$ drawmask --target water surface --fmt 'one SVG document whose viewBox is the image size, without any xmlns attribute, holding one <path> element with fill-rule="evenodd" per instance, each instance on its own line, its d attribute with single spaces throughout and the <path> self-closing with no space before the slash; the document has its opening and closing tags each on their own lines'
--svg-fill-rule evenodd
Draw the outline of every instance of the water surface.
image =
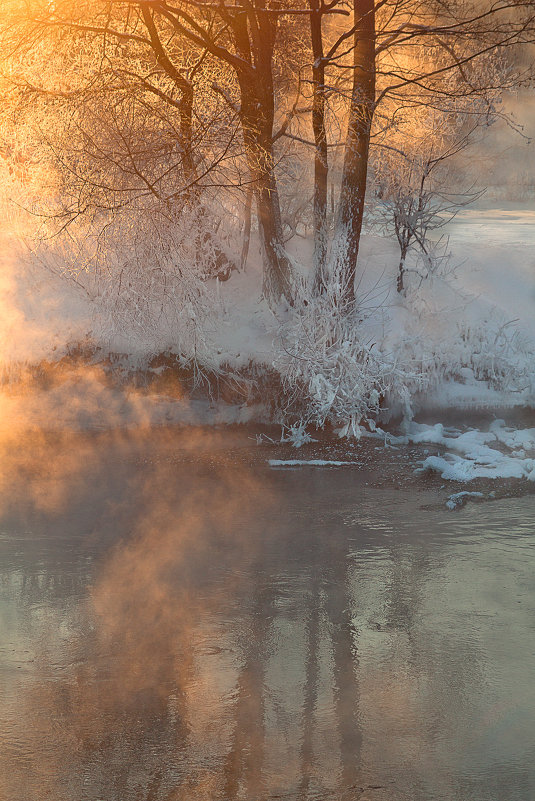
<svg viewBox="0 0 535 801">
<path fill-rule="evenodd" d="M 433 505 L 430 493 L 372 487 L 359 468 L 269 470 L 258 457 L 256 466 L 248 467 L 235 454 L 251 443 L 245 435 L 206 434 L 190 437 L 172 431 L 33 438 L 3 452 L 0 491 L 0 798 L 4 801 L 196 801 L 200 799 L 374 799 L 381 801 L 527 801 L 535 796 L 535 603 L 534 496 L 469 506 L 454 514 Z"/>
</svg>

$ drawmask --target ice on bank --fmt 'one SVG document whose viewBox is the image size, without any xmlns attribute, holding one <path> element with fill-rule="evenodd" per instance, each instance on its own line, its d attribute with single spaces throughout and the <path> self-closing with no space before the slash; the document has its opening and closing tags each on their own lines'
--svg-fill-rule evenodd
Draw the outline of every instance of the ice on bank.
<svg viewBox="0 0 535 801">
<path fill-rule="evenodd" d="M 492 423 L 486 432 L 473 427 L 465 431 L 446 427 L 441 424 L 431 425 L 411 423 L 405 437 L 396 438 L 396 441 L 415 444 L 426 443 L 439 445 L 446 448 L 446 452 L 439 455 L 430 455 L 423 462 L 420 471 L 432 470 L 440 473 L 441 477 L 448 480 L 469 481 L 477 478 L 502 479 L 514 478 L 535 481 L 535 428 L 523 429 L 515 429 L 506 426 L 504 420 L 498 419 Z"/>
</svg>

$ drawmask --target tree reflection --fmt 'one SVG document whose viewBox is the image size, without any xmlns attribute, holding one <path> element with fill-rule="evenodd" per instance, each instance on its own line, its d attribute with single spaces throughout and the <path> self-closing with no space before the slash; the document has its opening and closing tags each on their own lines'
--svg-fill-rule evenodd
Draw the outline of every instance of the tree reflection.
<svg viewBox="0 0 535 801">
<path fill-rule="evenodd" d="M 94 452 L 89 471 L 71 484 L 72 504 L 46 513 L 48 537 L 10 552 L 4 566 L 5 622 L 17 654 L 31 648 L 34 661 L 6 676 L 6 701 L 2 714 L 7 737 L 0 761 L 0 796 L 12 801 L 52 798 L 56 801 L 190 801 L 335 798 L 356 799 L 373 783 L 376 801 L 388 798 L 381 776 L 401 765 L 399 753 L 388 752 L 369 732 L 382 730 L 388 743 L 392 730 L 409 754 L 414 742 L 431 742 L 442 726 L 452 726 L 440 697 L 445 676 L 458 704 L 465 702 L 478 669 L 478 651 L 465 642 L 446 667 L 440 667 L 441 646 L 425 635 L 425 615 L 444 562 L 423 542 L 400 543 L 378 538 L 363 522 L 349 530 L 340 525 L 345 497 L 360 509 L 352 477 L 331 473 L 280 475 L 257 470 L 253 473 L 229 463 L 158 461 L 150 464 L 124 461 L 111 482 L 112 499 L 95 465 L 105 471 L 109 450 Z M 65 536 L 76 520 L 73 510 L 82 509 L 80 524 L 91 540 Z M 435 717 L 421 730 L 419 718 L 431 710 Z M 65 535 L 55 540 L 49 533 L 54 528 Z M 87 500 L 93 491 L 92 513 L 88 514 Z M 424 798 L 425 782 L 413 797 Z M 420 780 L 416 770 L 411 780 L 416 788 Z"/>
</svg>

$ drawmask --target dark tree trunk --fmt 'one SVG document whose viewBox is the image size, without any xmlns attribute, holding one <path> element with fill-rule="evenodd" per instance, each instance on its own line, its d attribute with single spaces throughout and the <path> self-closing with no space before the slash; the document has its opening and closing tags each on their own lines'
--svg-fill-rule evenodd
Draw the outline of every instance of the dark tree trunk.
<svg viewBox="0 0 535 801">
<path fill-rule="evenodd" d="M 267 171 L 260 175 L 257 182 L 257 201 L 258 217 L 262 251 L 264 259 L 263 293 L 268 301 L 277 302 L 283 296 L 292 303 L 292 276 L 291 265 L 283 244 L 279 198 L 276 184 L 272 171 Z"/>
<path fill-rule="evenodd" d="M 403 217 L 399 216 L 394 211 L 394 218 L 395 230 L 400 250 L 400 261 L 398 265 L 396 284 L 397 293 L 404 294 L 404 278 L 405 270 L 404 265 L 412 237 L 411 231 L 403 221 L 405 218 L 405 214 Z"/>
<path fill-rule="evenodd" d="M 184 76 L 171 60 L 161 40 L 151 12 L 147 7 L 143 5 L 142 14 L 145 26 L 149 34 L 154 55 L 158 64 L 173 81 L 180 93 L 179 106 L 181 160 L 186 182 L 193 188 L 197 180 L 197 173 L 193 151 L 193 115 L 194 93 L 193 83 Z"/>
<path fill-rule="evenodd" d="M 402 258 L 399 263 L 398 270 L 396 285 L 397 291 L 398 293 L 403 294 L 404 290 L 404 258 Z"/>
<path fill-rule="evenodd" d="M 249 169 L 256 197 L 260 240 L 264 263 L 263 292 L 268 302 L 277 303 L 283 296 L 292 303 L 292 273 L 291 264 L 284 247 L 279 197 L 274 169 L 273 140 L 274 108 L 274 95 L 272 63 L 277 23 L 276 16 L 256 9 L 255 16 L 255 25 L 257 33 L 254 44 L 255 68 L 253 72 L 245 72 L 240 75 L 241 103 L 240 113 Z"/>
<path fill-rule="evenodd" d="M 260 125 L 247 123 L 245 130 L 246 147 L 249 161 L 249 169 L 253 178 L 256 201 L 260 241 L 264 265 L 263 278 L 263 293 L 267 300 L 275 303 L 284 296 L 290 303 L 292 299 L 292 285 L 291 266 L 283 245 L 281 214 L 278 191 L 273 166 L 273 156 L 271 146 L 271 126 L 263 132 Z"/>
<path fill-rule="evenodd" d="M 355 30 L 354 39 L 353 80 L 339 205 L 332 254 L 332 268 L 341 285 L 341 302 L 346 309 L 353 308 L 355 299 L 355 279 L 363 216 L 366 187 L 371 126 L 375 105 L 375 9 L 374 0 L 354 0 L 354 18 Z"/>
<path fill-rule="evenodd" d="M 314 291 L 317 295 L 326 289 L 326 266 L 328 233 L 327 228 L 328 180 L 328 165 L 327 138 L 325 124 L 325 68 L 322 33 L 322 10 L 320 0 L 309 0 L 311 11 L 310 20 L 313 61 L 312 73 L 313 89 L 312 122 L 315 148 L 314 177 L 313 217 L 314 231 Z"/>
</svg>

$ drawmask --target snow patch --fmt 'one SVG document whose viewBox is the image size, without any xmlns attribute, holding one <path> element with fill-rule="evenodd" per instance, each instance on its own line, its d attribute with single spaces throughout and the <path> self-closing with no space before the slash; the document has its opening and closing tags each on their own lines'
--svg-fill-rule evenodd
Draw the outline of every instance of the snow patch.
<svg viewBox="0 0 535 801">
<path fill-rule="evenodd" d="M 452 511 L 457 509 L 464 505 L 469 498 L 485 498 L 484 494 L 480 492 L 475 492 L 464 491 L 450 495 L 446 503 L 446 507 Z"/>
<path fill-rule="evenodd" d="M 357 461 L 350 461 L 328 460 L 319 459 L 307 460 L 299 460 L 295 459 L 291 460 L 287 460 L 269 459 L 268 464 L 272 467 L 296 467 L 303 466 L 326 467 L 335 467 L 353 465 L 360 465 L 361 463 Z"/>
<path fill-rule="evenodd" d="M 422 463 L 421 472 L 432 470 L 440 473 L 441 477 L 448 480 L 469 481 L 476 478 L 501 479 L 515 478 L 535 481 L 535 428 L 519 430 L 507 427 L 503 420 L 495 420 L 486 432 L 475 428 L 462 432 L 457 429 L 445 427 L 439 423 L 433 426 L 412 423 L 408 428 L 407 436 L 400 438 L 392 438 L 396 441 L 416 444 L 429 443 L 440 445 L 448 449 L 445 454 L 428 456 Z"/>
</svg>

